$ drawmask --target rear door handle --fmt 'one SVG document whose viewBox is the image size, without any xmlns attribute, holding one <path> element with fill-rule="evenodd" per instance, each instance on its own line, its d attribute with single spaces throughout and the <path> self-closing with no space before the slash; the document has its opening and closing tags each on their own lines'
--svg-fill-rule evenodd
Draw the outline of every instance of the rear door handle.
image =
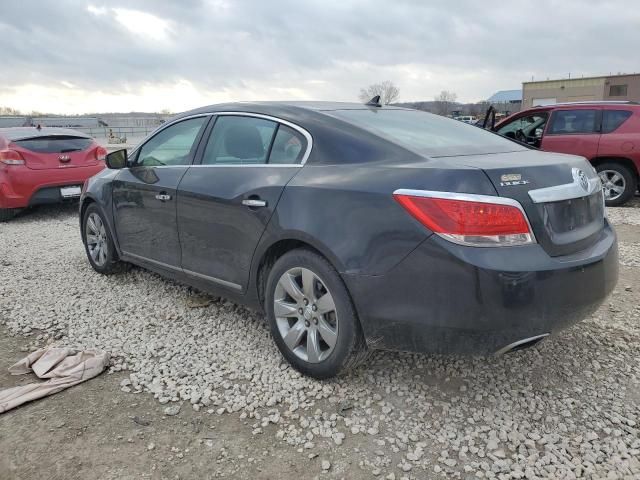
<svg viewBox="0 0 640 480">
<path fill-rule="evenodd" d="M 156 194 L 155 197 L 156 199 L 164 202 L 165 201 L 171 200 L 171 195 L 164 193 L 160 193 L 162 194 Z"/>
<path fill-rule="evenodd" d="M 258 207 L 265 207 L 267 204 L 267 202 L 263 200 L 250 198 L 251 199 L 246 199 L 242 200 L 242 204 L 246 206 L 255 208 Z"/>
</svg>

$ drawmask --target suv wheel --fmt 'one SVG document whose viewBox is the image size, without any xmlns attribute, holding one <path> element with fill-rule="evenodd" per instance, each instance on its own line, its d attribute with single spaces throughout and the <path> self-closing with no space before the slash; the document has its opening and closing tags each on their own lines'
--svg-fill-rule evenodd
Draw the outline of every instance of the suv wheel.
<svg viewBox="0 0 640 480">
<path fill-rule="evenodd" d="M 86 208 L 83 216 L 82 229 L 82 238 L 88 259 L 93 269 L 98 272 L 106 275 L 114 273 L 120 270 L 123 264 L 119 260 L 108 225 L 97 205 L 93 203 Z"/>
<path fill-rule="evenodd" d="M 620 163 L 614 162 L 608 162 L 597 165 L 596 169 L 602 182 L 605 199 L 605 204 L 612 207 L 622 205 L 632 198 L 637 189 L 637 175 L 626 166 Z"/>
<path fill-rule="evenodd" d="M 339 275 L 324 257 L 305 249 L 298 249 L 285 254 L 275 263 L 268 276 L 265 297 L 265 308 L 273 337 L 282 354 L 294 368 L 306 375 L 319 379 L 329 378 L 357 366 L 366 357 L 367 349 L 356 313 L 347 290 Z"/>
</svg>

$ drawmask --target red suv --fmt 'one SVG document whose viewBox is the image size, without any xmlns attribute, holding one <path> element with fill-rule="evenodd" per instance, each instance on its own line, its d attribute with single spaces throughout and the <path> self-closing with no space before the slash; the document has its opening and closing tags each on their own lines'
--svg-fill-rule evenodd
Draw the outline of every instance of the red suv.
<svg viewBox="0 0 640 480">
<path fill-rule="evenodd" d="M 610 206 L 618 206 L 632 198 L 637 191 L 640 171 L 640 105 L 632 102 L 609 102 L 603 101 L 556 104 L 531 108 L 512 115 L 497 124 L 494 129 L 497 133 L 522 142 L 545 151 L 574 154 L 586 157 L 594 166 L 598 172 L 603 184 L 606 204 Z"/>
<path fill-rule="evenodd" d="M 85 180 L 99 172 L 105 167 L 104 161 L 107 151 L 93 139 L 80 132 L 68 129 L 24 127 L 26 128 L 0 128 L 0 222 L 10 219 L 22 208 L 39 204 L 52 203 L 80 197 L 82 186 Z"/>
</svg>

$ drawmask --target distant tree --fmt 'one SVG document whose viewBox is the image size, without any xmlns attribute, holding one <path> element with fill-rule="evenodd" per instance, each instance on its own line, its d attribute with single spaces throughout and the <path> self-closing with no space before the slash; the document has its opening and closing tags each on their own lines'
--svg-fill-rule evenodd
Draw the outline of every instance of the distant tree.
<svg viewBox="0 0 640 480">
<path fill-rule="evenodd" d="M 160 114 L 165 115 L 171 115 L 173 112 L 169 109 L 165 108 L 160 111 Z"/>
<path fill-rule="evenodd" d="M 443 90 L 440 94 L 434 97 L 435 107 L 435 113 L 442 115 L 449 115 L 451 108 L 455 103 L 458 95 L 454 92 Z"/>
<path fill-rule="evenodd" d="M 19 110 L 9 107 L 0 106 L 0 115 L 21 115 L 21 113 Z"/>
<path fill-rule="evenodd" d="M 387 80 L 380 83 L 374 84 L 360 90 L 359 98 L 364 104 L 377 95 L 380 95 L 380 102 L 385 105 L 387 105 L 395 101 L 399 96 L 400 91 L 391 81 Z"/>
<path fill-rule="evenodd" d="M 484 117 L 485 114 L 490 105 L 490 103 L 486 101 L 482 101 L 474 104 L 470 104 L 469 107 L 470 114 L 475 116 Z"/>
</svg>

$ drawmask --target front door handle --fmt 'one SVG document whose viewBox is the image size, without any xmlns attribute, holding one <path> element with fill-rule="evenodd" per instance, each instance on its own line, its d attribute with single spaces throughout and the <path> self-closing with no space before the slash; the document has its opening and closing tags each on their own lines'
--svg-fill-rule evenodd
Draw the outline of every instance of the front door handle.
<svg viewBox="0 0 640 480">
<path fill-rule="evenodd" d="M 254 208 L 261 207 L 265 207 L 267 204 L 267 202 L 263 200 L 252 198 L 248 198 L 250 199 L 246 199 L 242 200 L 242 204 L 246 206 Z"/>
<path fill-rule="evenodd" d="M 159 193 L 161 194 L 156 194 L 155 197 L 158 200 L 163 201 L 161 202 L 167 201 L 172 199 L 171 195 L 164 193 Z"/>
</svg>

